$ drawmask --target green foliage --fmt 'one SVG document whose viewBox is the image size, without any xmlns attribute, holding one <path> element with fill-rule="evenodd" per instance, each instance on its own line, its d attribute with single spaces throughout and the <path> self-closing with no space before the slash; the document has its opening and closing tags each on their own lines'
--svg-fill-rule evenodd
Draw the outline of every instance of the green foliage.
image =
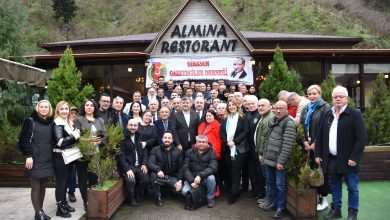
<svg viewBox="0 0 390 220">
<path fill-rule="evenodd" d="M 336 87 L 336 83 L 334 75 L 330 72 L 327 77 L 322 83 L 321 85 L 322 93 L 322 99 L 331 105 L 332 105 L 332 92 L 335 87 Z"/>
<path fill-rule="evenodd" d="M 0 0 L 0 57 L 9 59 L 12 55 L 12 59 L 18 62 L 29 62 L 24 58 L 22 56 L 32 51 L 36 51 L 37 48 L 34 42 L 31 38 L 32 32 L 31 26 L 28 21 L 29 17 L 25 11 L 28 9 L 23 5 L 21 0 L 15 0 L 11 1 L 7 0 Z"/>
<path fill-rule="evenodd" d="M 385 79 L 383 74 L 379 74 L 373 85 L 372 93 L 371 93 L 369 101 L 370 107 L 368 107 L 364 115 L 367 128 L 367 132 L 368 138 L 371 144 L 387 143 L 390 142 L 390 119 L 389 115 L 390 103 L 390 91 L 389 87 L 386 83 L 386 79 Z"/>
<path fill-rule="evenodd" d="M 13 155 L 17 152 L 15 152 L 15 148 L 17 139 L 20 132 L 21 126 L 16 126 L 9 121 L 7 116 L 6 113 L 3 119 L 0 124 L 0 161 L 3 162 L 9 162 L 7 161 L 14 159 Z"/>
<path fill-rule="evenodd" d="M 77 69 L 72 52 L 72 50 L 68 47 L 65 51 L 63 56 L 59 62 L 59 67 L 53 70 L 52 79 L 48 81 L 47 92 L 50 101 L 54 108 L 58 102 L 63 100 L 68 101 L 72 105 L 79 107 L 86 98 L 93 97 L 94 91 L 93 87 L 89 84 L 85 85 L 81 90 L 81 77 L 82 73 Z"/>
<path fill-rule="evenodd" d="M 261 96 L 268 99 L 273 102 L 276 102 L 278 93 L 282 90 L 286 90 L 291 92 L 295 92 L 299 94 L 303 94 L 303 90 L 299 78 L 298 74 L 294 71 L 289 71 L 287 65 L 284 60 L 283 55 L 279 47 L 277 47 L 274 56 L 273 61 L 271 64 L 271 68 L 270 72 L 266 75 L 266 80 L 261 83 L 259 87 L 259 91 Z"/>
<path fill-rule="evenodd" d="M 63 21 L 66 24 L 70 23 L 73 18 L 75 17 L 77 8 L 76 4 L 74 0 L 51 0 L 53 1 L 53 5 L 52 6 L 55 13 L 54 16 L 54 18 L 58 21 L 61 17 Z"/>
<path fill-rule="evenodd" d="M 80 150 L 83 154 L 85 160 L 90 160 L 89 166 L 89 170 L 94 173 L 98 176 L 98 181 L 101 183 L 111 179 L 118 178 L 116 163 L 116 157 L 119 155 L 120 151 L 119 145 L 120 141 L 124 139 L 123 128 L 119 124 L 115 125 L 110 123 L 106 125 L 107 134 L 107 138 L 106 145 L 96 152 L 97 146 L 91 140 L 91 134 L 90 130 L 85 130 L 81 136 L 79 140 L 79 145 Z"/>
<path fill-rule="evenodd" d="M 3 89 L 3 91 L 0 95 L 0 123 L 2 122 L 5 116 L 7 116 L 9 121 L 13 124 L 17 125 L 21 125 L 25 117 L 32 112 L 33 109 L 30 97 L 30 88 L 26 85 L 15 82 L 3 80 L 4 81 L 0 81 L 0 85 Z"/>
<path fill-rule="evenodd" d="M 288 182 L 294 186 L 298 189 L 302 189 L 307 187 L 308 183 L 304 181 L 303 177 L 299 177 L 301 176 L 301 170 L 305 167 L 308 156 L 307 152 L 305 151 L 303 146 L 302 145 L 302 140 L 304 135 L 304 131 L 303 127 L 300 125 L 297 127 L 296 144 L 290 156 L 288 170 L 287 174 L 288 180 Z M 303 182 L 300 182 L 302 178 Z"/>
<path fill-rule="evenodd" d="M 101 183 L 96 184 L 96 187 L 95 185 L 94 190 L 102 191 L 106 191 L 108 190 L 117 183 L 117 180 L 113 179 L 115 180 L 107 180 Z"/>
</svg>

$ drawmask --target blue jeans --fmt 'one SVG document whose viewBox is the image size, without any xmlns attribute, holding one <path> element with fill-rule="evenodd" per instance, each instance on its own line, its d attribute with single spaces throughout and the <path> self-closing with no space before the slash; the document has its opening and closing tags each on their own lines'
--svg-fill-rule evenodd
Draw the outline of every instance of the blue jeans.
<svg viewBox="0 0 390 220">
<path fill-rule="evenodd" d="M 267 196 L 270 201 L 274 204 L 277 205 L 278 209 L 285 209 L 286 197 L 286 191 L 287 193 L 286 186 L 286 177 L 287 169 L 282 170 L 280 171 L 275 168 L 277 167 L 273 167 L 266 165 L 266 170 L 267 192 Z"/>
<path fill-rule="evenodd" d="M 214 175 L 211 175 L 207 177 L 207 179 L 203 180 L 205 179 L 201 180 L 200 188 L 201 187 L 205 187 L 207 190 L 207 199 L 213 199 L 214 197 L 214 195 L 216 183 Z M 182 193 L 185 197 L 189 189 L 190 191 L 192 187 L 188 181 L 185 181 L 184 184 L 184 186 L 182 190 Z"/>
<path fill-rule="evenodd" d="M 344 177 L 347 186 L 348 192 L 348 206 L 349 208 L 358 209 L 359 205 L 359 192 L 358 187 L 359 175 L 356 171 L 355 173 L 341 174 L 334 175 L 330 175 L 329 180 L 329 184 L 331 189 L 332 197 L 332 203 L 336 206 L 341 207 L 342 205 L 342 178 Z"/>
</svg>

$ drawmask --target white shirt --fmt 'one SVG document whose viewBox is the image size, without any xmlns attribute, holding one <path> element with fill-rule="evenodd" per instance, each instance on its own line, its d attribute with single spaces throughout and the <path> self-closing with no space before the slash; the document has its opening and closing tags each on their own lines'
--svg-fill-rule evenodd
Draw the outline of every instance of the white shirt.
<svg viewBox="0 0 390 220">
<path fill-rule="evenodd" d="M 135 166 L 138 166 L 139 164 L 138 156 L 137 151 L 135 148 L 135 158 L 136 156 Z M 131 139 L 134 144 L 135 142 L 135 135 L 131 135 Z"/>
<path fill-rule="evenodd" d="M 337 156 L 337 135 L 338 119 L 339 119 L 336 115 L 335 107 L 332 107 L 332 113 L 334 117 L 334 119 L 332 122 L 329 132 L 329 150 L 330 154 Z M 340 111 L 340 116 L 343 111 L 344 111 L 347 106 L 343 106 Z"/>
<path fill-rule="evenodd" d="M 190 120 L 190 111 L 187 112 L 183 111 L 183 114 L 187 125 L 189 128 Z"/>
<path fill-rule="evenodd" d="M 128 115 L 129 115 L 130 109 L 130 107 L 133 102 L 128 103 L 126 104 L 124 109 L 123 112 L 127 114 Z M 143 113 L 146 109 L 146 106 L 142 104 L 141 105 L 141 106 Z"/>
</svg>

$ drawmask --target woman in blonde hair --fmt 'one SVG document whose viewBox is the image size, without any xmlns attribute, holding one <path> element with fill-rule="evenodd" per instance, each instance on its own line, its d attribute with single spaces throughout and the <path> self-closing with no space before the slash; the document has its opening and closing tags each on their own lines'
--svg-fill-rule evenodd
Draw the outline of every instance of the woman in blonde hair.
<svg viewBox="0 0 390 220">
<path fill-rule="evenodd" d="M 73 123 L 70 119 L 70 108 L 69 104 L 65 101 L 60 101 L 57 105 L 55 111 L 55 116 L 53 130 L 54 141 L 53 152 L 53 162 L 56 179 L 56 188 L 55 193 L 57 204 L 57 210 L 56 215 L 65 218 L 72 217 L 69 212 L 73 212 L 76 210 L 67 204 L 66 197 L 66 189 L 68 177 L 71 168 L 74 162 L 65 164 L 62 154 L 64 150 L 74 147 L 77 139 L 80 137 L 80 129 L 73 129 Z"/>
<path fill-rule="evenodd" d="M 24 121 L 19 140 L 20 147 L 26 159 L 25 165 L 26 169 L 26 176 L 29 177 L 31 185 L 31 198 L 35 213 L 35 220 L 46 220 L 51 218 L 42 210 L 46 189 L 46 185 L 49 177 L 54 175 L 52 159 L 52 130 L 53 120 L 51 116 L 52 114 L 52 108 L 49 101 L 45 100 L 41 100 L 36 106 L 36 107 L 32 114 L 26 119 Z"/>
<path fill-rule="evenodd" d="M 301 116 L 301 123 L 304 128 L 304 135 L 305 133 L 303 144 L 305 148 L 309 153 L 310 167 L 313 169 L 318 167 L 318 166 L 314 159 L 315 144 L 314 143 L 317 136 L 318 131 L 323 121 L 321 120 L 326 112 L 330 110 L 329 104 L 324 101 L 321 97 L 321 90 L 320 86 L 314 84 L 310 86 L 307 90 L 307 94 L 310 102 L 304 110 Z M 317 208 L 318 211 L 322 211 L 328 207 L 328 204 L 326 198 L 329 192 L 328 179 L 325 175 L 325 181 L 323 185 L 317 188 L 318 195 Z"/>
<path fill-rule="evenodd" d="M 242 111 L 239 105 L 233 100 L 227 101 L 227 117 L 222 120 L 220 130 L 223 148 L 223 154 L 229 174 L 226 181 L 227 188 L 231 188 L 231 193 L 228 198 L 228 205 L 235 203 L 237 198 L 239 195 L 239 190 L 241 178 L 241 171 L 247 158 L 248 154 L 248 148 L 246 142 L 246 140 L 249 128 L 248 129 L 248 124 L 244 118 Z"/>
</svg>

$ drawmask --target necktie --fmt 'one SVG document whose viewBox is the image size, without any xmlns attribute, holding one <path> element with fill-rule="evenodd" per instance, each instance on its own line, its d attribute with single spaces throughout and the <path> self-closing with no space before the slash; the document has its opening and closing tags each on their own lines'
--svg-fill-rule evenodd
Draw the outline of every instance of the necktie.
<svg viewBox="0 0 390 220">
<path fill-rule="evenodd" d="M 164 131 L 167 131 L 168 127 L 168 122 L 167 121 L 163 121 L 164 129 Z"/>
<path fill-rule="evenodd" d="M 154 123 L 155 119 L 155 113 L 153 113 L 152 116 L 152 123 Z"/>
<path fill-rule="evenodd" d="M 123 124 L 120 112 L 118 112 L 118 121 L 121 126 L 123 126 Z"/>
</svg>

